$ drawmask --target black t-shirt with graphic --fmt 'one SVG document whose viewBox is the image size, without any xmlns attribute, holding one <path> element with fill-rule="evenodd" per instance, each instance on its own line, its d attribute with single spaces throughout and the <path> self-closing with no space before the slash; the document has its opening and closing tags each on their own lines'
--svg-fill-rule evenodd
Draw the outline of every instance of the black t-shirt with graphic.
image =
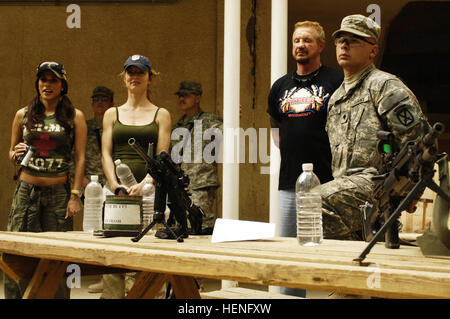
<svg viewBox="0 0 450 319">
<path fill-rule="evenodd" d="M 281 124 L 280 131 L 280 147 L 281 161 L 279 179 L 279 190 L 286 190 L 295 189 L 296 180 L 302 171 L 302 163 L 313 163 L 315 173 L 322 183 L 332 180 L 331 163 L 331 154 L 328 137 L 325 128 L 327 116 L 327 107 L 329 99 L 335 90 L 339 87 L 343 80 L 343 73 L 322 65 L 319 69 L 308 75 L 300 76 L 294 71 L 287 74 L 276 81 L 271 88 L 268 99 L 268 107 L 267 111 L 275 120 Z"/>
</svg>

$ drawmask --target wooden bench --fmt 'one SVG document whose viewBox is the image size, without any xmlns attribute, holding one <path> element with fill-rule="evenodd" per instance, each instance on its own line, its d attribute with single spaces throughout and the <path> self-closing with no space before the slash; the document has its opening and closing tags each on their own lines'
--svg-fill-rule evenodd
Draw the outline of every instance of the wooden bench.
<svg viewBox="0 0 450 319">
<path fill-rule="evenodd" d="M 226 288 L 219 290 L 207 292 L 200 293 L 202 299 L 305 299 L 300 297 L 286 295 L 260 290 L 238 287 L 232 287 L 230 288 Z"/>
</svg>

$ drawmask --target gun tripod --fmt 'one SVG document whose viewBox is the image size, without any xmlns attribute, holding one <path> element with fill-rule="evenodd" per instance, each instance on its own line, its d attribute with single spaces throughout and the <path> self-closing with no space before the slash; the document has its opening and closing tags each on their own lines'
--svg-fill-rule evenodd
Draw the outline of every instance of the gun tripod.
<svg viewBox="0 0 450 319">
<path fill-rule="evenodd" d="M 169 234 L 173 236 L 174 239 L 177 239 L 177 242 L 182 242 L 184 241 L 182 237 L 182 235 L 178 236 L 175 233 L 168 225 L 165 220 L 165 217 L 164 212 L 155 212 L 154 216 L 153 217 L 153 221 L 147 226 L 135 237 L 131 239 L 134 242 L 138 242 L 152 227 L 158 223 L 160 223 L 164 225 Z"/>
<path fill-rule="evenodd" d="M 399 205 L 375 235 L 361 254 L 358 258 L 354 259 L 354 261 L 361 263 L 365 258 L 375 244 L 385 233 L 394 222 L 400 215 L 402 211 L 406 209 L 411 202 L 415 198 L 416 194 L 422 191 L 427 187 L 432 190 L 448 202 L 450 203 L 450 196 L 439 186 L 432 180 L 434 173 L 434 169 L 432 172 L 425 174 L 406 196 L 400 203 Z"/>
</svg>

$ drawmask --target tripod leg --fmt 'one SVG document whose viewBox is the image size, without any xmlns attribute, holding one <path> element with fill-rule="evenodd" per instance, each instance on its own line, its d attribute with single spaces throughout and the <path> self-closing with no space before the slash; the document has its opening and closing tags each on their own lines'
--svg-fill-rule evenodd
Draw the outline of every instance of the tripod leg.
<svg viewBox="0 0 450 319">
<path fill-rule="evenodd" d="M 440 187 L 431 179 L 430 179 L 426 181 L 426 186 L 427 186 L 432 190 L 435 192 L 449 203 L 450 203 L 450 196 Z"/>
<path fill-rule="evenodd" d="M 169 233 L 173 236 L 174 239 L 177 239 L 178 242 L 182 242 L 184 241 L 181 235 L 179 236 L 177 236 L 173 230 L 169 227 L 167 223 L 163 220 L 162 222 L 165 227 Z"/>
<path fill-rule="evenodd" d="M 375 244 L 379 239 L 392 224 L 400 215 L 403 210 L 408 206 L 411 201 L 415 198 L 417 191 L 424 187 L 426 182 L 424 180 L 420 180 L 402 201 L 395 211 L 391 214 L 389 218 L 380 229 L 357 259 L 353 260 L 361 263 L 365 258 Z"/>
<path fill-rule="evenodd" d="M 152 227 L 158 222 L 155 220 L 153 220 L 150 224 L 135 237 L 131 239 L 134 242 L 138 242 Z"/>
</svg>

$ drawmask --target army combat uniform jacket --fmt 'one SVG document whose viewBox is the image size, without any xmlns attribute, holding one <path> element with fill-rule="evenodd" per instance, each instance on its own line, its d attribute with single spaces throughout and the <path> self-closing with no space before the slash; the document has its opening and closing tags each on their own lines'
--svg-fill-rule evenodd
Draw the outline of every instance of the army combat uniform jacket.
<svg viewBox="0 0 450 319">
<path fill-rule="evenodd" d="M 103 186 L 106 182 L 106 178 L 104 174 L 102 165 L 101 160 L 101 146 L 102 124 L 102 120 L 91 119 L 86 121 L 87 125 L 87 130 L 86 153 L 85 174 L 89 179 L 93 175 L 98 175 L 99 181 Z"/>
<path fill-rule="evenodd" d="M 181 140 L 171 140 L 172 147 L 178 143 L 183 143 L 186 148 L 190 146 L 190 157 L 187 161 L 185 156 L 180 168 L 189 176 L 190 180 L 189 189 L 193 190 L 212 186 L 219 187 L 219 182 L 217 172 L 217 164 L 216 160 L 211 163 L 206 162 L 203 157 L 204 147 L 212 141 L 207 138 L 203 138 L 206 130 L 216 128 L 220 130 L 220 135 L 222 134 L 223 122 L 221 118 L 215 114 L 199 110 L 198 112 L 191 116 L 184 115 L 173 127 L 172 132 L 178 128 L 185 128 L 190 132 L 189 136 L 189 140 L 185 137 Z M 184 148 L 182 152 L 187 152 Z"/>
<path fill-rule="evenodd" d="M 376 149 L 378 140 L 376 134 L 380 130 L 386 130 L 393 133 L 400 148 L 406 142 L 415 139 L 424 132 L 424 126 L 429 126 L 416 98 L 403 82 L 395 76 L 377 69 L 373 64 L 364 70 L 357 81 L 348 86 L 343 83 L 330 98 L 326 128 L 329 137 L 332 156 L 332 169 L 334 180 L 319 186 L 323 201 L 324 234 L 325 238 L 352 239 L 360 239 L 353 234 L 361 229 L 361 215 L 359 206 L 370 200 L 372 195 L 372 186 L 371 177 L 377 174 L 377 170 L 370 166 L 370 156 Z"/>
<path fill-rule="evenodd" d="M 184 172 L 188 175 L 190 180 L 189 189 L 191 193 L 191 198 L 194 203 L 202 208 L 206 216 L 203 219 L 203 225 L 208 231 L 205 235 L 210 233 L 214 224 L 216 216 L 214 209 L 214 203 L 216 196 L 216 190 L 219 186 L 219 181 L 217 171 L 217 161 L 210 159 L 206 162 L 203 153 L 206 147 L 209 143 L 213 143 L 210 136 L 215 134 L 214 138 L 221 138 L 223 129 L 223 122 L 221 118 L 214 114 L 200 110 L 192 116 L 184 115 L 173 127 L 171 145 L 173 152 L 178 143 L 182 143 L 183 148 L 182 153 L 190 152 L 188 157 L 187 154 L 176 154 L 184 156 L 181 167 Z M 177 132 L 178 128 L 186 129 L 189 133 L 188 136 L 183 136 L 179 141 L 176 136 L 174 141 L 173 139 Z M 213 142 L 221 143 L 217 139 Z"/>
</svg>

